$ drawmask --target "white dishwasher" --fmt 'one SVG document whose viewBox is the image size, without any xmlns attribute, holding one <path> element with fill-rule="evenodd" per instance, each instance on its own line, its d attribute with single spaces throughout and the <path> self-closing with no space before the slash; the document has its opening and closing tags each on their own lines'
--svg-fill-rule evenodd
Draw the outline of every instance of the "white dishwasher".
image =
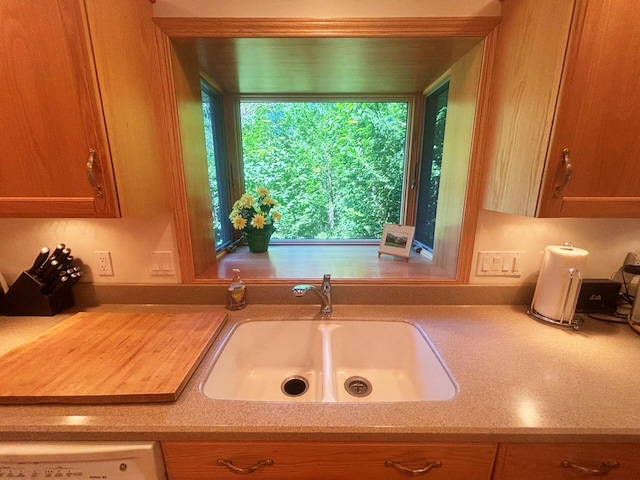
<svg viewBox="0 0 640 480">
<path fill-rule="evenodd" d="M 0 442 L 0 479 L 24 480 L 29 479 L 48 479 L 59 480 L 63 479 L 92 480 L 165 480 L 166 476 L 159 442 Z"/>
</svg>

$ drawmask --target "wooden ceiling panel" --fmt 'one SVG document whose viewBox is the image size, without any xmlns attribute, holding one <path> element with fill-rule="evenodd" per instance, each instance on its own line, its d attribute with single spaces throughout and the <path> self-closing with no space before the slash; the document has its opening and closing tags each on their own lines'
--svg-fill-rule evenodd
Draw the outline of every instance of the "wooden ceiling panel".
<svg viewBox="0 0 640 480">
<path fill-rule="evenodd" d="M 193 44 L 197 51 L 201 71 L 216 82 L 227 93 L 258 94 L 412 94 L 421 92 L 482 39 L 478 37 L 367 38 L 209 38 L 179 39 L 179 43 Z"/>
</svg>

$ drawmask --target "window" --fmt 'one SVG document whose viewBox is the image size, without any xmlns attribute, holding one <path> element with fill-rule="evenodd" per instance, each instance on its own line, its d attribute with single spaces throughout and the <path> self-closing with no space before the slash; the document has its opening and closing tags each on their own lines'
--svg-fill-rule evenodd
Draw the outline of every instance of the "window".
<svg viewBox="0 0 640 480">
<path fill-rule="evenodd" d="M 223 113 L 221 96 L 207 84 L 202 82 L 202 101 L 209 182 L 211 197 L 216 251 L 232 241 L 232 229 L 226 217 L 230 211 L 228 172 L 225 149 Z"/>
<path fill-rule="evenodd" d="M 258 186 L 266 186 L 280 203 L 279 211 L 287 221 L 280 223 L 273 239 L 285 241 L 300 240 L 379 241 L 385 223 L 402 223 L 402 211 L 406 166 L 406 152 L 409 110 L 409 101 L 305 101 L 240 100 L 240 117 L 245 191 L 254 192 Z M 447 82 L 425 98 L 425 112 L 418 193 L 415 216 L 415 242 L 433 254 L 436 218 L 442 162 L 449 87 Z M 232 202 L 228 190 L 226 157 L 223 138 L 221 96 L 203 83 L 203 105 L 209 177 L 217 250 L 233 241 L 233 232 L 227 217 Z"/>
<path fill-rule="evenodd" d="M 238 261 L 246 258 L 248 268 L 242 277 L 277 282 L 315 278 L 326 267 L 338 278 L 399 282 L 466 281 L 469 271 L 480 184 L 477 180 L 487 119 L 482 111 L 475 114 L 478 106 L 486 107 L 488 99 L 487 75 L 480 76 L 496 43 L 484 43 L 480 30 L 456 38 L 459 27 L 434 37 L 430 34 L 431 21 L 415 37 L 406 37 L 406 25 L 416 30 L 416 18 L 407 23 L 386 20 L 384 32 L 380 31 L 380 21 L 338 25 L 341 29 L 327 30 L 327 25 L 291 19 L 293 30 L 305 33 L 299 37 L 281 38 L 281 32 L 275 24 L 223 20 L 222 24 L 214 21 L 204 36 L 187 40 L 176 38 L 171 40 L 172 61 L 179 125 L 179 142 L 171 156 L 174 179 L 186 201 L 177 204 L 176 237 L 181 250 L 183 281 L 225 282 Z M 240 101 L 253 99 L 285 101 L 294 99 L 405 100 L 409 103 L 409 122 L 400 216 L 400 223 L 413 224 L 417 210 L 418 182 L 424 105 L 422 92 L 444 75 L 451 79 L 447 106 L 446 135 L 439 188 L 444 196 L 439 198 L 432 259 L 413 254 L 410 262 L 397 262 L 375 255 L 375 245 L 334 247 L 320 245 L 293 247 L 278 245 L 266 256 L 251 255 L 242 247 L 232 254 L 213 255 L 214 228 L 210 212 L 203 217 L 201 200 L 209 187 L 202 129 L 189 129 L 189 125 L 200 121 L 200 89 L 192 87 L 202 78 L 211 79 L 223 96 L 228 157 L 230 199 L 235 201 L 246 189 L 242 164 L 242 140 L 240 128 Z M 217 217 L 228 225 L 225 208 Z M 301 260 L 314 255 L 319 261 L 314 264 Z M 316 242 L 320 240 L 288 240 L 297 243 Z M 279 186 L 268 185 L 276 196 Z M 469 22 L 474 29 L 481 25 Z M 352 252 L 363 252 L 357 258 Z"/>
<path fill-rule="evenodd" d="M 447 107 L 449 88 L 449 83 L 447 82 L 425 98 L 425 115 L 421 161 L 420 166 L 419 189 L 417 206 L 415 240 L 429 251 L 433 253 L 435 230 L 435 224 L 440 183 L 440 175 L 442 164 Z"/>
<path fill-rule="evenodd" d="M 407 137 L 408 101 L 264 101 L 244 100 L 240 104 L 245 188 L 250 192 L 263 185 L 269 188 L 273 197 L 281 203 L 279 210 L 286 221 L 281 222 L 273 238 L 295 240 L 320 240 L 379 239 L 385 223 L 400 223 Z"/>
</svg>

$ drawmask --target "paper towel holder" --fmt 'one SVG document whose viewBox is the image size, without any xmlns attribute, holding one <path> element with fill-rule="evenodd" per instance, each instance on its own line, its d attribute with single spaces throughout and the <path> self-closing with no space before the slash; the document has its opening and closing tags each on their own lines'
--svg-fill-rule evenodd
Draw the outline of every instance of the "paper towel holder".
<svg viewBox="0 0 640 480">
<path fill-rule="evenodd" d="M 582 284 L 582 277 L 580 271 L 572 267 L 568 272 L 570 281 L 565 294 L 561 317 L 560 319 L 555 319 L 541 314 L 535 310 L 534 306 L 536 298 L 536 291 L 532 300 L 530 308 L 526 313 L 537 320 L 561 327 L 568 328 L 579 331 L 581 324 L 580 320 L 575 317 L 575 311 L 578 299 L 578 294 Z M 575 293 L 571 299 L 572 286 L 575 285 Z"/>
</svg>

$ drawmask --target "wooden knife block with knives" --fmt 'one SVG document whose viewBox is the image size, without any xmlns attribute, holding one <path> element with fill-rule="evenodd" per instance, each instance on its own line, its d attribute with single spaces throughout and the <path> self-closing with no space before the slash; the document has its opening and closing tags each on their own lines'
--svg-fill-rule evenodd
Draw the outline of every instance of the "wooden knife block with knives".
<svg viewBox="0 0 640 480">
<path fill-rule="evenodd" d="M 70 250 L 60 243 L 51 255 L 46 247 L 41 250 L 33 265 L 29 270 L 25 270 L 11 286 L 4 296 L 0 296 L 0 314 L 8 316 L 52 316 L 74 305 L 74 299 L 71 287 L 78 281 L 83 272 L 77 267 L 71 267 L 72 258 Z"/>
</svg>

